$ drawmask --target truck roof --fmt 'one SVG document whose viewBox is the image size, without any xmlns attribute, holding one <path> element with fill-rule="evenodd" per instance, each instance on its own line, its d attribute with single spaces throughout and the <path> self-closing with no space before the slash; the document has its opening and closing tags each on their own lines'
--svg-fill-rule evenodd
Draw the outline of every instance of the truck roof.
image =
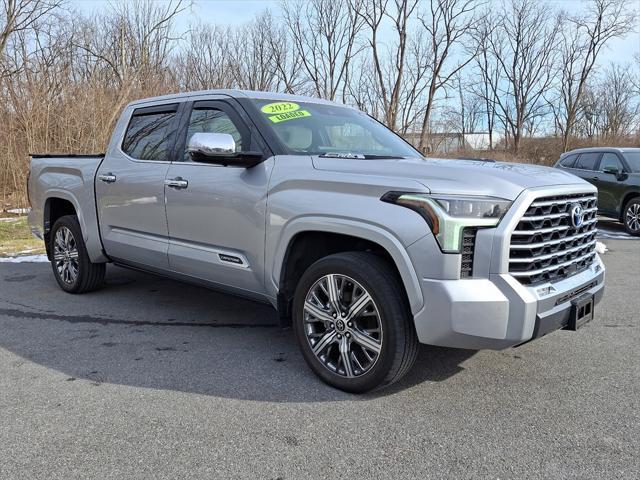
<svg viewBox="0 0 640 480">
<path fill-rule="evenodd" d="M 305 102 L 321 104 L 347 106 L 337 102 L 330 101 L 308 96 L 296 95 L 282 93 L 232 89 L 213 89 L 209 90 L 192 91 L 153 97 L 136 100 L 128 105 L 139 105 L 152 102 L 176 100 L 181 101 L 191 97 L 211 95 L 223 95 L 235 98 L 242 98 L 261 99 L 279 101 Z"/>
</svg>

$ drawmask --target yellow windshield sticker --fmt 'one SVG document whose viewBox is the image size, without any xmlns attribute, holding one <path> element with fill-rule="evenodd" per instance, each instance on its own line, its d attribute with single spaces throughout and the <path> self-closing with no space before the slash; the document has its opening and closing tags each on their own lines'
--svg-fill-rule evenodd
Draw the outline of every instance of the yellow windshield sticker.
<svg viewBox="0 0 640 480">
<path fill-rule="evenodd" d="M 268 117 L 271 122 L 277 123 L 294 119 L 306 117 L 310 117 L 312 115 L 308 111 L 304 110 L 296 110 L 298 111 L 293 111 L 270 116 Z"/>
<path fill-rule="evenodd" d="M 292 102 L 274 102 L 276 103 L 271 103 L 264 105 L 261 109 L 262 112 L 268 114 L 279 114 L 296 111 L 301 107 L 297 104 Z"/>
</svg>

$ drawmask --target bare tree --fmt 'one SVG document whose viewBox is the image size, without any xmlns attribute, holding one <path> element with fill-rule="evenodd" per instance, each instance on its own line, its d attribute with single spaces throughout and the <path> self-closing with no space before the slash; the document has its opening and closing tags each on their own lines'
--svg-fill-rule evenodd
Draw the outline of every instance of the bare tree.
<svg viewBox="0 0 640 480">
<path fill-rule="evenodd" d="M 632 81 L 634 86 L 635 92 L 638 97 L 640 97 L 640 50 L 634 54 L 634 57 L 632 65 L 636 73 L 633 77 Z"/>
<path fill-rule="evenodd" d="M 607 70 L 598 88 L 598 93 L 600 100 L 600 110 L 602 118 L 601 125 L 601 132 L 604 137 L 618 137 L 630 134 L 633 130 L 638 128 L 638 123 L 640 112 L 640 102 L 634 90 L 633 78 L 628 65 L 611 65 Z"/>
<path fill-rule="evenodd" d="M 12 37 L 16 35 L 23 35 L 27 32 L 35 27 L 39 22 L 59 9 L 65 2 L 65 0 L 3 0 L 3 7 L 0 13 L 0 78 L 11 74 L 15 69 L 10 68 L 7 62 L 7 56 L 6 51 Z"/>
<path fill-rule="evenodd" d="M 496 83 L 489 79 L 497 107 L 497 113 L 511 137 L 514 153 L 518 154 L 521 140 L 525 132 L 525 127 L 532 124 L 533 119 L 545 114 L 544 94 L 548 91 L 556 75 L 558 35 L 561 23 L 559 18 L 548 5 L 521 0 L 508 0 L 496 27 L 488 38 L 493 58 L 497 63 L 500 77 Z"/>
<path fill-rule="evenodd" d="M 376 78 L 384 108 L 384 122 L 392 129 L 396 131 L 400 97 L 403 86 L 403 76 L 405 72 L 408 47 L 408 31 L 409 21 L 418 4 L 418 0 L 394 0 L 392 11 L 389 7 L 389 0 L 368 0 L 364 4 L 362 9 L 357 13 L 364 21 L 369 28 L 370 34 L 368 41 L 371 53 Z M 384 52 L 380 51 L 379 34 L 385 17 L 391 21 L 394 33 L 397 37 L 397 42 L 389 53 L 390 58 L 388 75 L 384 71 Z"/>
<path fill-rule="evenodd" d="M 576 117 L 576 122 L 574 126 L 574 133 L 579 134 L 582 138 L 595 139 L 598 134 L 601 127 L 601 109 L 597 91 L 591 80 L 586 86 L 580 100 L 579 107 L 579 113 Z"/>
<path fill-rule="evenodd" d="M 584 92 L 587 81 L 603 48 L 611 39 L 625 36 L 634 27 L 637 14 L 629 10 L 627 0 L 590 0 L 585 14 L 565 14 L 565 22 L 566 26 L 562 31 L 562 47 L 559 89 L 560 105 L 556 110 L 556 123 L 563 137 L 563 150 L 567 151 L 578 112 L 581 98 Z"/>
<path fill-rule="evenodd" d="M 430 73 L 419 145 L 420 150 L 426 150 L 429 133 L 430 120 L 436 96 L 440 90 L 448 86 L 453 76 L 471 62 L 475 55 L 468 55 L 462 50 L 455 56 L 455 50 L 477 25 L 478 21 L 476 13 L 483 4 L 477 0 L 431 0 L 429 10 L 418 16 L 421 23 L 427 33 L 427 40 L 431 46 L 430 65 Z"/>
<path fill-rule="evenodd" d="M 497 18 L 487 13 L 481 18 L 477 28 L 472 33 L 473 42 L 470 46 L 470 50 L 475 54 L 474 61 L 477 80 L 471 83 L 470 87 L 479 98 L 482 99 L 485 122 L 488 135 L 489 149 L 493 151 L 494 145 L 494 132 L 496 124 L 497 97 L 497 86 L 501 78 L 499 61 L 492 55 L 491 39 L 497 24 Z"/>
<path fill-rule="evenodd" d="M 421 118 L 424 114 L 425 107 L 424 102 L 425 92 L 428 86 L 427 80 L 431 63 L 430 60 L 431 50 L 423 39 L 425 33 L 421 30 L 416 32 L 409 40 L 408 45 L 408 55 L 400 93 L 398 117 L 399 122 L 398 131 L 405 136 L 410 130 L 416 131 L 420 129 L 421 122 Z"/>
<path fill-rule="evenodd" d="M 275 54 L 268 39 L 272 36 L 272 27 L 273 22 L 270 13 L 266 11 L 249 23 L 235 31 L 232 42 L 233 60 L 230 64 L 233 71 L 234 85 L 243 89 L 268 91 L 276 89 Z"/>
<path fill-rule="evenodd" d="M 298 53 L 301 64 L 312 86 L 313 91 L 318 97 L 335 100 L 340 91 L 344 102 L 347 95 L 351 62 L 361 49 L 358 43 L 358 37 L 363 25 L 362 17 L 356 14 L 362 0 L 347 0 L 343 1 L 327 0 L 289 1 L 284 0 L 282 4 L 283 15 L 290 32 L 291 39 Z"/>
<path fill-rule="evenodd" d="M 273 56 L 273 61 L 274 73 L 278 80 L 277 90 L 292 94 L 297 93 L 307 93 L 302 91 L 304 82 L 299 66 L 301 62 L 300 52 L 296 48 L 292 46 L 286 27 L 278 25 L 271 28 L 269 36 L 266 39 Z"/>
<path fill-rule="evenodd" d="M 465 80 L 459 72 L 454 78 L 454 83 L 458 94 L 459 108 L 456 113 L 459 130 L 463 137 L 466 133 L 476 133 L 479 124 L 480 116 L 482 112 L 482 99 L 476 95 L 470 87 L 465 87 L 471 83 L 466 79 Z"/>
<path fill-rule="evenodd" d="M 381 103 L 378 85 L 374 75 L 371 74 L 374 70 L 371 59 L 365 57 L 355 58 L 353 74 L 348 85 L 348 94 L 349 102 L 370 115 L 376 118 L 384 118 L 384 108 Z"/>
<path fill-rule="evenodd" d="M 233 80 L 229 67 L 232 50 L 229 30 L 216 25 L 199 23 L 191 27 L 188 36 L 188 44 L 191 46 L 175 59 L 176 70 L 178 74 L 182 88 L 189 90 L 200 90 L 216 88 L 232 88 Z"/>
<path fill-rule="evenodd" d="M 129 2 L 121 1 L 110 5 L 111 13 L 95 19 L 96 27 L 102 35 L 92 35 L 87 43 L 77 45 L 110 69 L 118 85 L 125 88 L 135 83 L 141 83 L 143 87 L 149 81 L 152 74 L 165 71 L 170 59 L 170 55 L 179 38 L 173 32 L 173 24 L 177 15 L 189 7 L 185 0 L 172 0 L 163 4 L 155 3 L 150 0 L 134 0 Z"/>
</svg>

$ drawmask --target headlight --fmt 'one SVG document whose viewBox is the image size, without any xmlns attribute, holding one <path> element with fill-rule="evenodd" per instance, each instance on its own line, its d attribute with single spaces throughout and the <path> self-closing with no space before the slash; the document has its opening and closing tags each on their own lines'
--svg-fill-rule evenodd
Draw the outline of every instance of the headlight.
<svg viewBox="0 0 640 480">
<path fill-rule="evenodd" d="M 382 197 L 383 201 L 407 207 L 419 213 L 425 220 L 431 229 L 443 252 L 460 253 L 462 233 L 463 229 L 471 227 L 478 228 L 496 227 L 511 205 L 511 201 L 495 197 L 447 195 L 393 192 L 389 192 Z"/>
</svg>

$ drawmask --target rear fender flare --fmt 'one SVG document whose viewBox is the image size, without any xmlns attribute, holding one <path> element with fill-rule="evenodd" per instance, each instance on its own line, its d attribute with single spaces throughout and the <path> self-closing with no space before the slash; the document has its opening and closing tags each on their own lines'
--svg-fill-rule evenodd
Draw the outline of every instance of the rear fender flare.
<svg viewBox="0 0 640 480">
<path fill-rule="evenodd" d="M 97 225 L 90 227 L 87 223 L 86 218 L 78 200 L 71 192 L 54 188 L 46 191 L 45 196 L 45 200 L 43 214 L 43 223 L 45 223 L 49 217 L 50 201 L 53 199 L 61 199 L 70 202 L 73 206 L 81 228 L 84 241 L 87 247 L 87 252 L 92 263 L 97 263 L 106 262 L 107 258 L 103 254 L 101 241 L 97 229 Z M 91 229 L 95 230 L 95 238 L 89 234 Z M 49 225 L 50 230 L 54 225 Z M 93 205 L 91 208 L 95 208 Z"/>
</svg>

